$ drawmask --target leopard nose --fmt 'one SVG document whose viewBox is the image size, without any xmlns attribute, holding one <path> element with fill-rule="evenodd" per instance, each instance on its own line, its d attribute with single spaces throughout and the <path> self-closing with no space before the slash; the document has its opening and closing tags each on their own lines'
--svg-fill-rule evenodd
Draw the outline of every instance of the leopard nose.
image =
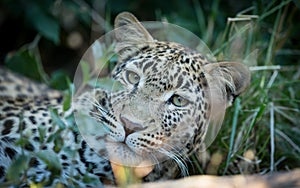
<svg viewBox="0 0 300 188">
<path fill-rule="evenodd" d="M 141 123 L 136 123 L 121 115 L 120 118 L 121 121 L 124 126 L 125 134 L 125 138 L 130 134 L 134 133 L 135 132 L 141 131 L 147 129 L 140 124 Z"/>
</svg>

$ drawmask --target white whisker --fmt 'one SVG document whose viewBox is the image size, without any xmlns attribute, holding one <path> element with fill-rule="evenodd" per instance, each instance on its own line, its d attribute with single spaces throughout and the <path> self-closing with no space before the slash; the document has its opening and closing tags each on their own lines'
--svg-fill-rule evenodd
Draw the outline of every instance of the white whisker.
<svg viewBox="0 0 300 188">
<path fill-rule="evenodd" d="M 166 151 L 165 150 L 166 155 L 167 155 L 174 160 L 177 164 L 181 172 L 181 175 L 184 176 L 188 176 L 189 173 L 188 172 L 187 168 L 186 163 L 182 158 L 181 156 L 174 153 L 173 153 Z M 162 151 L 164 151 L 163 149 Z"/>
<path fill-rule="evenodd" d="M 185 157 L 181 156 L 183 155 L 173 147 L 169 145 L 167 146 L 170 148 L 174 148 L 171 150 L 167 150 L 163 148 L 159 148 L 158 151 L 163 154 L 175 161 L 179 168 L 181 172 L 182 177 L 183 176 L 188 176 L 189 173 L 187 169 L 187 165 L 185 161 Z"/>
</svg>

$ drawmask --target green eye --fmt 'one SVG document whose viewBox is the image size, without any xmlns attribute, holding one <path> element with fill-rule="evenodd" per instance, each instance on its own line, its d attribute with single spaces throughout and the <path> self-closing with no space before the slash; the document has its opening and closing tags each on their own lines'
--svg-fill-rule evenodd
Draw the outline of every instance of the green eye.
<svg viewBox="0 0 300 188">
<path fill-rule="evenodd" d="M 127 71 L 125 77 L 126 75 L 126 79 L 130 84 L 134 84 L 133 85 L 138 83 L 140 80 L 140 76 L 136 73 L 132 71 Z"/>
<path fill-rule="evenodd" d="M 180 96 L 175 94 L 176 95 L 174 95 L 170 98 L 170 102 L 174 105 L 178 107 L 183 107 L 188 105 L 189 101 Z"/>
</svg>

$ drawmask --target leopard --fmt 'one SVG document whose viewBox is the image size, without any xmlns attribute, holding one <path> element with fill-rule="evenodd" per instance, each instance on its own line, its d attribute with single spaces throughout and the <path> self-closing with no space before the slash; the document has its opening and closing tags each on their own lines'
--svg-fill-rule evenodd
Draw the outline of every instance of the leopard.
<svg viewBox="0 0 300 188">
<path fill-rule="evenodd" d="M 142 177 L 143 181 L 154 181 L 174 178 L 187 173 L 185 160 L 194 152 L 203 146 L 208 128 L 214 122 L 220 121 L 222 115 L 235 99 L 245 91 L 249 85 L 251 76 L 248 67 L 239 62 L 212 62 L 204 55 L 197 51 L 174 42 L 160 41 L 154 39 L 144 26 L 130 12 L 122 12 L 115 18 L 115 37 L 116 41 L 115 50 L 118 56 L 118 61 L 110 77 L 122 85 L 122 90 L 113 92 L 98 88 L 86 90 L 73 99 L 70 107 L 66 110 L 65 103 L 65 94 L 42 83 L 38 83 L 2 67 L 0 72 L 0 179 L 3 185 L 29 186 L 33 183 L 41 183 L 45 186 L 51 186 L 59 184 L 85 187 L 89 185 L 93 187 L 108 184 L 115 184 L 115 177 L 112 164 L 118 164 L 130 166 L 138 166 L 142 164 L 150 164 L 151 171 Z M 91 138 L 82 135 L 79 126 L 80 122 L 87 125 L 94 124 L 99 131 L 93 132 Z M 76 120 L 85 117 L 89 119 L 88 124 Z M 22 165 L 21 171 L 14 172 L 15 167 Z"/>
</svg>

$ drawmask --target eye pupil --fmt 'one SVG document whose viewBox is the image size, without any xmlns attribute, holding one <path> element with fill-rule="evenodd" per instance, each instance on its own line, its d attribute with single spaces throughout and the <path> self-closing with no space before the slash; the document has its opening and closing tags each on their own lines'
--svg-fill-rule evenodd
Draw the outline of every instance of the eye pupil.
<svg viewBox="0 0 300 188">
<path fill-rule="evenodd" d="M 127 81 L 131 84 L 137 84 L 140 80 L 140 76 L 136 73 L 131 71 L 127 71 L 126 76 Z"/>
<path fill-rule="evenodd" d="M 178 95 L 174 95 L 170 98 L 170 102 L 174 105 L 178 107 L 183 107 L 187 105 L 189 101 Z"/>
</svg>

